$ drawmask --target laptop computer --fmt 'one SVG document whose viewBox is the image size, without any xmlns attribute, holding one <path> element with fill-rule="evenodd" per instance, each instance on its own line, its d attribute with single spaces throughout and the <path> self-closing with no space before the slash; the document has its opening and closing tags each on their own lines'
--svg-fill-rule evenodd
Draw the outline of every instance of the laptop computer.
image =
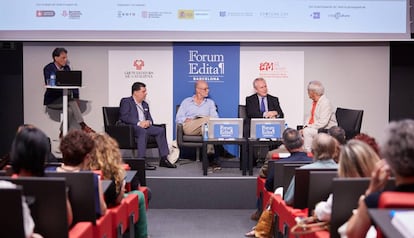
<svg viewBox="0 0 414 238">
<path fill-rule="evenodd" d="M 208 137 L 212 139 L 230 139 L 243 138 L 243 119 L 241 118 L 210 118 L 209 121 L 208 126 L 209 134 L 208 132 Z"/>
<path fill-rule="evenodd" d="M 252 118 L 251 120 L 250 131 L 250 138 L 253 139 L 281 139 L 285 128 L 285 120 L 283 119 L 258 118 Z"/>
<path fill-rule="evenodd" d="M 82 71 L 57 71 L 56 74 L 56 86 L 77 86 L 81 87 L 82 85 Z"/>
</svg>

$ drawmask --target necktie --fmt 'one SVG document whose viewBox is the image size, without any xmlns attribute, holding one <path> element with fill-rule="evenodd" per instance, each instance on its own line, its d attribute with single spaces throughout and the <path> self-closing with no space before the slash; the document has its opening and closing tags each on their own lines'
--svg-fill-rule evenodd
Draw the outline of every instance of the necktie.
<svg viewBox="0 0 414 238">
<path fill-rule="evenodd" d="M 311 112 L 311 116 L 309 120 L 308 124 L 313 124 L 314 122 L 314 115 L 317 102 L 313 102 Z"/>
<path fill-rule="evenodd" d="M 261 100 L 260 110 L 262 113 L 266 111 L 264 99 L 264 97 L 262 97 Z"/>
</svg>

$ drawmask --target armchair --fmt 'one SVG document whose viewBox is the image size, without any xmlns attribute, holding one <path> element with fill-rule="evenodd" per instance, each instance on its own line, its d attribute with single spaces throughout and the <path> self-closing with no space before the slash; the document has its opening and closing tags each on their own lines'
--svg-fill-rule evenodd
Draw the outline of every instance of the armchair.
<svg viewBox="0 0 414 238">
<path fill-rule="evenodd" d="M 181 123 L 177 123 L 176 126 L 176 136 L 177 144 L 179 148 L 186 147 L 196 148 L 196 161 L 201 161 L 201 157 L 200 156 L 203 143 L 203 139 L 201 135 L 185 135 L 183 129 L 183 124 Z M 177 113 L 180 106 L 180 105 L 176 105 L 176 111 Z"/>
<path fill-rule="evenodd" d="M 341 108 L 338 107 L 336 110 L 336 116 L 338 124 L 338 126 L 344 129 L 345 131 L 346 136 L 346 140 L 348 140 L 352 138 L 356 135 L 360 133 L 362 123 L 363 115 L 364 110 L 357 110 Z"/>
<path fill-rule="evenodd" d="M 134 151 L 138 148 L 135 139 L 134 130 L 132 126 L 120 123 L 119 118 L 119 107 L 102 107 L 103 111 L 104 123 L 105 132 L 112 137 L 118 142 L 120 149 L 129 149 Z M 149 136 L 147 143 L 147 148 L 158 148 L 155 138 L 153 136 Z M 160 126 L 165 128 L 167 126 L 164 124 L 157 124 L 159 125 L 154 124 L 154 126 Z"/>
</svg>

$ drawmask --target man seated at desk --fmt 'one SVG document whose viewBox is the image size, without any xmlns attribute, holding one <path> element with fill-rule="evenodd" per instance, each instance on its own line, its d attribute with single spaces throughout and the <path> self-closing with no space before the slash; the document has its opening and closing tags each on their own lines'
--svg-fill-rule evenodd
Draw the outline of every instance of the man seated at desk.
<svg viewBox="0 0 414 238">
<path fill-rule="evenodd" d="M 68 125 L 71 125 L 73 121 L 79 124 L 81 129 L 87 133 L 96 132 L 88 126 L 84 121 L 82 114 L 79 107 L 79 89 L 68 89 Z M 46 86 L 49 79 L 51 75 L 56 75 L 56 71 L 69 71 L 71 70 L 68 64 L 67 50 L 64 48 L 55 48 L 52 54 L 53 61 L 45 66 L 43 70 L 44 76 L 44 82 Z M 47 88 L 44 96 L 44 100 L 43 104 L 52 109 L 62 109 L 63 105 L 63 89 L 55 89 Z M 63 137 L 62 136 L 62 124 L 60 128 L 59 138 Z"/>
<path fill-rule="evenodd" d="M 189 135 L 202 135 L 202 125 L 209 122 L 209 118 L 215 118 L 219 117 L 217 110 L 216 104 L 212 99 L 208 98 L 209 92 L 209 88 L 207 82 L 202 80 L 200 80 L 195 83 L 195 93 L 193 96 L 185 98 L 181 103 L 176 116 L 176 123 L 183 123 L 183 128 L 184 134 Z M 213 146 L 208 145 L 207 152 L 209 156 L 210 164 L 215 170 L 221 169 L 218 160 L 218 155 L 222 154 L 226 157 L 232 156 L 221 146 Z"/>
</svg>

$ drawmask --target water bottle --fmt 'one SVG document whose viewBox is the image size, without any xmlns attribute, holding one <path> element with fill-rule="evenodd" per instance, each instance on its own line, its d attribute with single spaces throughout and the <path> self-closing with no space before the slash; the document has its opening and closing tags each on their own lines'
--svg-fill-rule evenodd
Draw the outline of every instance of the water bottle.
<svg viewBox="0 0 414 238">
<path fill-rule="evenodd" d="M 55 86 L 56 82 L 56 77 L 55 73 L 51 73 L 49 81 L 49 86 Z"/>
<path fill-rule="evenodd" d="M 208 125 L 206 122 L 203 127 L 204 131 L 203 129 L 203 138 L 204 140 L 208 140 Z"/>
</svg>

